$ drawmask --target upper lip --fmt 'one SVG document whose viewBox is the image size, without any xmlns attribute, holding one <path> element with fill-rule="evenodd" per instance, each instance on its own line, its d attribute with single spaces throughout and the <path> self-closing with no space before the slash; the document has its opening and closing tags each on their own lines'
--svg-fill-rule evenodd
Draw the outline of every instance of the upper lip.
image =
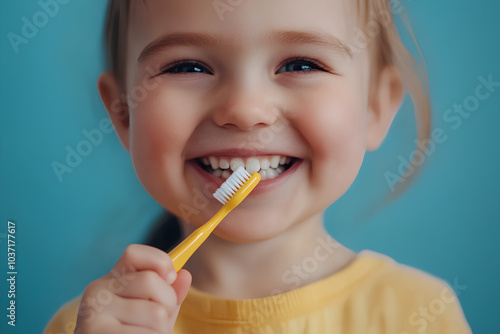
<svg viewBox="0 0 500 334">
<path fill-rule="evenodd" d="M 210 151 L 206 153 L 200 154 L 191 158 L 192 160 L 197 158 L 214 156 L 216 157 L 220 156 L 229 157 L 244 157 L 257 156 L 261 156 L 270 155 L 268 156 L 277 155 L 291 157 L 296 158 L 300 158 L 290 153 L 278 151 L 265 150 L 242 148 L 228 148 L 226 149 Z"/>
</svg>

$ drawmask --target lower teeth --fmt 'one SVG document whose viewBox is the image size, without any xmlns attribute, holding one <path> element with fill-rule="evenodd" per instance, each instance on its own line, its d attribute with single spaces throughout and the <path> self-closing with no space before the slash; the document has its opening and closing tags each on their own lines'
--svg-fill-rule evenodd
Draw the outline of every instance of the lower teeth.
<svg viewBox="0 0 500 334">
<path fill-rule="evenodd" d="M 270 179 L 272 179 L 276 177 L 285 171 L 284 167 L 281 166 L 277 168 L 269 168 L 264 170 L 260 169 L 259 173 L 261 176 L 261 180 Z M 231 174 L 231 171 L 228 169 L 223 170 L 219 168 L 211 172 L 211 174 L 215 176 L 223 179 L 227 179 Z"/>
</svg>

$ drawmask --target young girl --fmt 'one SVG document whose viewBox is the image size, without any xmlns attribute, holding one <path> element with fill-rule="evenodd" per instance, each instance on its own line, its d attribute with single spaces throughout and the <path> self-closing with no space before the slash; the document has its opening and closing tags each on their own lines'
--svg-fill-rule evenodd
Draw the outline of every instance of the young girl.
<svg viewBox="0 0 500 334">
<path fill-rule="evenodd" d="M 98 82 L 99 92 L 124 148 L 129 151 L 138 177 L 150 194 L 174 216 L 156 231 L 150 245 L 130 245 L 110 273 L 89 284 L 81 297 L 62 308 L 46 328 L 46 333 L 455 333 L 471 333 L 453 290 L 441 280 L 399 264 L 385 256 L 367 250 L 356 254 L 333 240 L 323 228 L 323 211 L 347 191 L 357 174 L 366 151 L 376 149 L 383 140 L 407 90 L 411 94 L 417 114 L 420 140 L 429 137 L 429 104 L 424 87 L 413 70 L 414 63 L 399 39 L 392 17 L 403 9 L 401 4 L 382 0 L 318 0 L 306 1 L 274 0 L 231 1 L 111 0 L 107 32 L 112 72 L 103 73 Z M 263 181 L 220 225 L 180 272 L 176 273 L 166 251 L 213 216 L 221 204 L 210 196 L 239 164 L 261 172 Z"/>
</svg>

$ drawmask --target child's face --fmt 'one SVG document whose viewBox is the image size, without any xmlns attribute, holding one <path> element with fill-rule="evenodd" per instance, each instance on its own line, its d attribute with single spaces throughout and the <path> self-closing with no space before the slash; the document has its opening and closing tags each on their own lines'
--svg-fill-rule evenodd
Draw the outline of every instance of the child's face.
<svg viewBox="0 0 500 334">
<path fill-rule="evenodd" d="M 320 221 L 322 212 L 348 189 L 357 175 L 367 147 L 379 139 L 370 132 L 375 118 L 368 100 L 368 58 L 366 50 L 352 54 L 347 45 L 353 44 L 357 23 L 356 9 L 351 1 L 333 0 L 294 1 L 286 0 L 263 0 L 241 1 L 233 8 L 228 1 L 155 1 L 136 1 L 132 8 L 128 35 L 127 72 L 127 90 L 137 95 L 130 107 L 129 125 L 118 131 L 124 144 L 130 152 L 139 179 L 152 196 L 168 210 L 198 226 L 207 221 L 222 205 L 210 196 L 223 181 L 199 167 L 196 159 L 211 156 L 219 158 L 288 156 L 297 159 L 291 168 L 275 179 L 262 181 L 253 193 L 223 221 L 215 233 L 228 240 L 244 242 L 266 239 L 280 234 L 291 226 L 306 221 Z M 217 3 L 227 4 L 225 8 L 214 8 Z"/>
</svg>

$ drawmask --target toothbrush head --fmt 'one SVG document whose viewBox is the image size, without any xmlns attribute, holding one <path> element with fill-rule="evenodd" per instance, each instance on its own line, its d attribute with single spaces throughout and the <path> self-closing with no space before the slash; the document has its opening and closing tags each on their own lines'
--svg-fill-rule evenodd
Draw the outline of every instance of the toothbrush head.
<svg viewBox="0 0 500 334">
<path fill-rule="evenodd" d="M 213 196 L 224 205 L 209 221 L 197 229 L 172 250 L 169 253 L 176 271 L 178 272 L 196 250 L 207 238 L 225 216 L 234 208 L 245 199 L 248 194 L 254 189 L 261 179 L 260 174 L 256 173 L 249 174 L 241 165 L 217 190 Z"/>
<path fill-rule="evenodd" d="M 213 195 L 218 201 L 225 205 L 230 205 L 233 207 L 237 205 L 253 190 L 260 180 L 260 173 L 248 173 L 243 166 L 239 166 L 217 190 Z"/>
</svg>

